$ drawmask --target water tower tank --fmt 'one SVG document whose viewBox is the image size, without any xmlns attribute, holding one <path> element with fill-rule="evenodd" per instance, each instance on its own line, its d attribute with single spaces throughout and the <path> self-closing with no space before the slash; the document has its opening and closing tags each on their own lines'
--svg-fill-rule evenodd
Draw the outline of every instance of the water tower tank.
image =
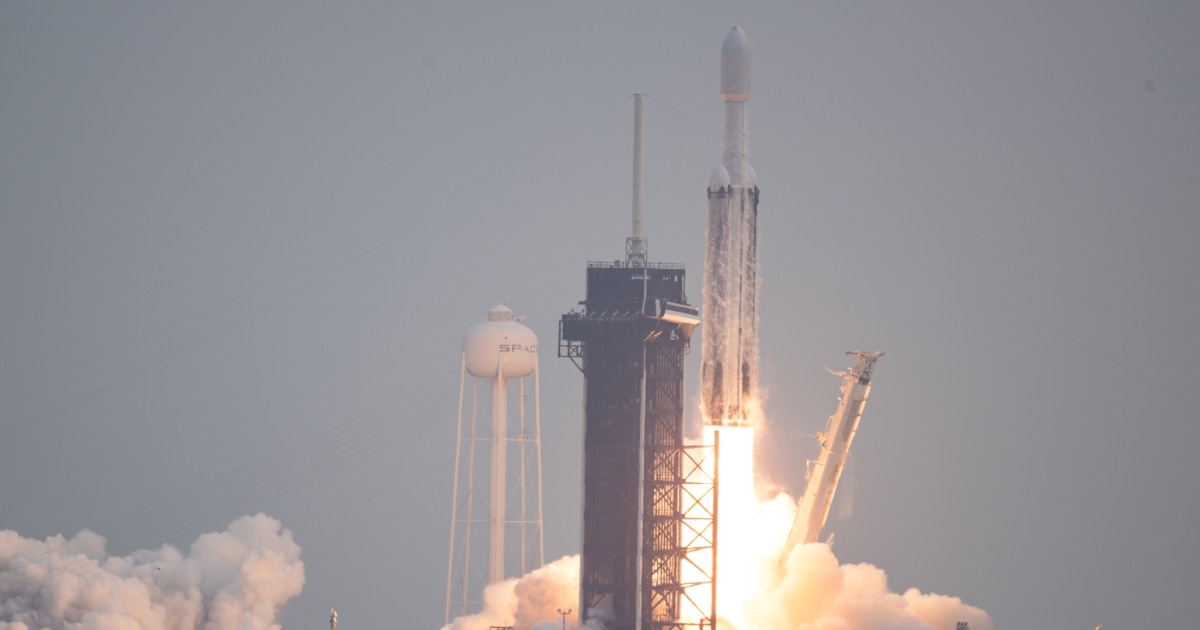
<svg viewBox="0 0 1200 630">
<path fill-rule="evenodd" d="M 537 356 L 537 338 L 533 331 L 521 323 L 514 320 L 512 310 L 501 304 L 489 309 L 487 320 L 469 329 L 463 342 L 463 349 L 467 371 L 473 376 L 479 378 L 494 378 L 499 372 L 506 378 L 518 378 L 530 375 L 535 368 Z"/>
</svg>

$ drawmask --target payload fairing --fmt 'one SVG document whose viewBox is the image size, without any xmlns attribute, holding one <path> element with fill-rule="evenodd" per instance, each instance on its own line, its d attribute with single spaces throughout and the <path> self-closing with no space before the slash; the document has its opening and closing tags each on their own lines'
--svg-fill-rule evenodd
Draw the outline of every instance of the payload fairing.
<svg viewBox="0 0 1200 630">
<path fill-rule="evenodd" d="M 721 92 L 725 105 L 725 121 L 721 160 L 714 170 L 709 182 L 704 285 L 703 289 L 702 376 L 701 389 L 704 424 L 742 426 L 750 423 L 754 406 L 758 404 L 757 269 L 757 209 L 759 193 L 755 174 L 748 161 L 746 107 L 750 91 L 750 71 L 751 57 L 748 39 L 741 27 L 734 27 L 725 38 L 721 54 Z"/>
</svg>

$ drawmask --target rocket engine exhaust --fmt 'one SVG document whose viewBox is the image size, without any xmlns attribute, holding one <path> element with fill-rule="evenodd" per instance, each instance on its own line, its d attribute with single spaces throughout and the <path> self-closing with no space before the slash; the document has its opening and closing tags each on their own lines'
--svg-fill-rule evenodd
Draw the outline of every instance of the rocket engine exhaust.
<svg viewBox="0 0 1200 630">
<path fill-rule="evenodd" d="M 757 400 L 758 378 L 757 295 L 757 210 L 759 191 L 748 153 L 746 107 L 750 91 L 750 70 L 751 56 L 748 39 L 741 27 L 734 27 L 725 38 L 721 54 L 721 92 L 725 105 L 725 120 L 721 159 L 709 180 L 708 197 L 703 311 L 701 398 L 705 425 L 749 426 Z"/>
</svg>

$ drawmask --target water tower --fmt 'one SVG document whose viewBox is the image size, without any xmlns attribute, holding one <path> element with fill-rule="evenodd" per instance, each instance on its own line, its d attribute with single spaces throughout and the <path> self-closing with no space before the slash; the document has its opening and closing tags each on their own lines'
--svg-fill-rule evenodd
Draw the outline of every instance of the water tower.
<svg viewBox="0 0 1200 630">
<path fill-rule="evenodd" d="M 487 320 L 470 328 L 463 341 L 450 546 L 447 576 L 446 620 L 482 609 L 484 587 L 511 577 L 518 577 L 544 564 L 541 489 L 542 485 L 537 343 L 536 335 L 501 302 L 487 312 Z M 519 551 L 519 556 L 505 558 L 507 549 Z M 509 501 L 509 490 L 515 490 L 515 501 Z"/>
</svg>

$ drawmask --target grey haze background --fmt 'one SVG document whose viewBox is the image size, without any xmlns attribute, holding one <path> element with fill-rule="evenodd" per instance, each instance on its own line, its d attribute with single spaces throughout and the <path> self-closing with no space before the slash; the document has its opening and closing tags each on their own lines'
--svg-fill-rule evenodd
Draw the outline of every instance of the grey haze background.
<svg viewBox="0 0 1200 630">
<path fill-rule="evenodd" d="M 794 493 L 835 399 L 844 349 L 887 350 L 835 514 L 836 552 L 844 562 L 872 562 L 889 572 L 892 586 L 959 595 L 1007 628 L 1194 627 L 1200 578 L 1198 440 L 1200 236 L 1200 7 L 1198 3 L 795 3 L 773 8 L 682 2 L 643 4 L 521 3 L 3 3 L 0 14 L 0 526 L 35 538 L 90 527 L 111 538 L 111 552 L 189 541 L 260 509 L 281 519 L 304 549 L 308 583 L 285 612 L 285 628 L 323 627 L 333 605 L 346 628 L 441 625 L 460 337 L 501 297 L 541 334 L 548 558 L 578 551 L 581 375 L 554 355 L 557 317 L 582 299 L 585 261 L 621 258 L 629 224 L 631 93 L 647 91 L 646 224 L 653 259 L 687 263 L 692 303 L 700 298 L 705 183 L 719 153 L 718 47 L 732 24 L 747 30 L 755 52 L 750 144 L 761 185 L 762 347 L 772 433 L 761 452 L 763 470 Z M 321 434 L 372 420 L 378 432 L 313 447 Z"/>
</svg>

